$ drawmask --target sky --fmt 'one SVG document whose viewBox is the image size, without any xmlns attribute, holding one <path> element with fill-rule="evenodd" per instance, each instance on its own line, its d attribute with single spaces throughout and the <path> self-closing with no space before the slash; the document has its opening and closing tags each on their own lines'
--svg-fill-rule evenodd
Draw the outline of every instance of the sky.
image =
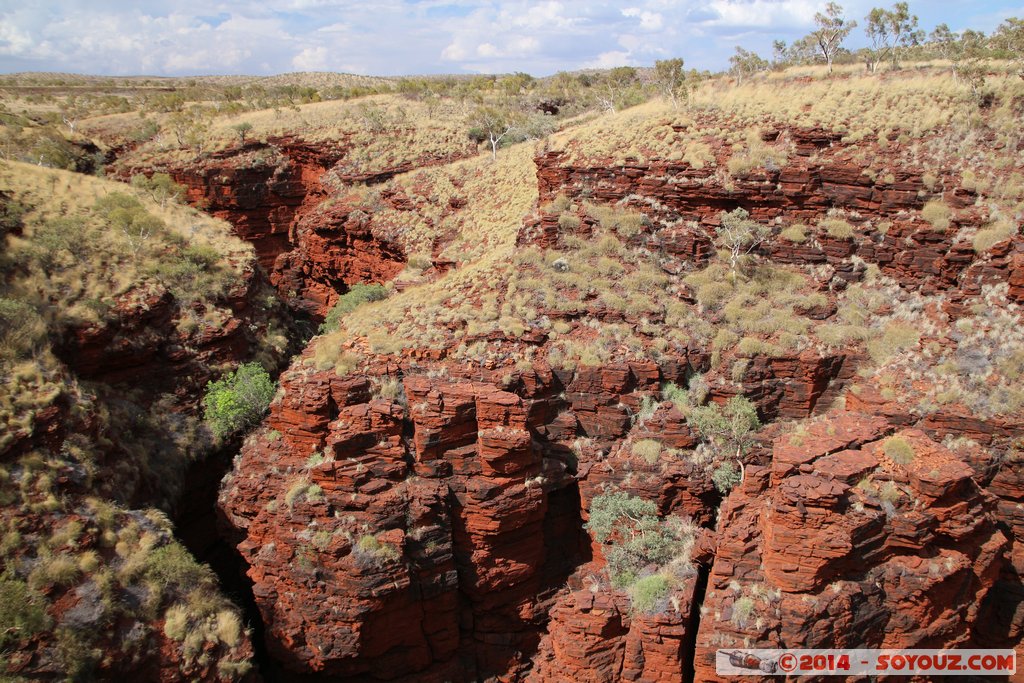
<svg viewBox="0 0 1024 683">
<path fill-rule="evenodd" d="M 769 57 L 773 39 L 791 41 L 808 33 L 826 0 L 629 0 L 617 3 L 600 0 L 381 0 L 369 3 L 340 0 L 149 0 L 141 3 L 112 0 L 0 0 L 0 73 L 47 71 L 109 75 L 187 75 L 232 74 L 267 75 L 300 71 L 332 71 L 381 76 L 447 73 L 508 73 L 520 70 L 540 77 L 563 70 L 651 65 L 655 60 L 682 56 L 688 68 L 718 70 L 726 67 L 736 44 Z M 910 5 L 925 31 L 944 21 L 954 30 L 968 28 L 989 31 L 1009 16 L 1024 17 L 1024 0 L 911 0 Z M 842 2 L 848 16 L 863 22 L 863 17 L 879 0 L 849 0 Z M 861 28 L 856 28 L 847 44 L 855 48 L 866 43 Z"/>
</svg>

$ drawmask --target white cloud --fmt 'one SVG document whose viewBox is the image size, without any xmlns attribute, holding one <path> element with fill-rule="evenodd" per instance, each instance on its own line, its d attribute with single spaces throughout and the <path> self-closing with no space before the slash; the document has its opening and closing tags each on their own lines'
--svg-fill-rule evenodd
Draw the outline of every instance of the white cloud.
<svg viewBox="0 0 1024 683">
<path fill-rule="evenodd" d="M 766 55 L 774 38 L 792 40 L 806 33 L 826 0 L 632 0 L 626 4 L 602 0 L 376 0 L 372 3 L 349 0 L 263 0 L 260 4 L 239 0 L 154 0 L 133 4 L 118 0 L 35 0 L 31 3 L 0 2 L 0 71 L 46 70 L 117 74 L 277 73 L 297 69 L 337 69 L 385 75 L 414 73 L 526 71 L 538 75 L 587 67 L 648 64 L 666 56 L 682 56 L 689 67 L 724 68 L 736 42 Z M 976 18 L 987 30 L 1006 14 L 1021 14 L 1020 0 L 990 0 L 975 18 L 954 0 L 912 3 L 926 30 L 943 20 L 958 28 Z M 852 18 L 860 20 L 877 0 L 840 0 Z M 851 38 L 854 48 L 865 40 L 859 29 Z"/>
<path fill-rule="evenodd" d="M 476 47 L 476 55 L 480 57 L 496 57 L 500 54 L 497 47 L 490 43 L 482 43 Z"/>
<path fill-rule="evenodd" d="M 328 63 L 328 51 L 326 47 L 321 46 L 317 47 L 307 47 L 293 57 L 291 64 L 297 71 L 311 71 L 326 70 Z"/>
<path fill-rule="evenodd" d="M 604 69 L 617 67 L 631 65 L 629 53 L 625 51 L 608 51 L 598 55 L 596 59 L 586 64 L 586 68 L 593 68 Z"/>
<path fill-rule="evenodd" d="M 635 7 L 622 10 L 623 17 L 640 18 L 640 28 L 649 31 L 657 31 L 662 29 L 663 25 L 663 16 L 659 13 L 647 11 Z"/>
</svg>

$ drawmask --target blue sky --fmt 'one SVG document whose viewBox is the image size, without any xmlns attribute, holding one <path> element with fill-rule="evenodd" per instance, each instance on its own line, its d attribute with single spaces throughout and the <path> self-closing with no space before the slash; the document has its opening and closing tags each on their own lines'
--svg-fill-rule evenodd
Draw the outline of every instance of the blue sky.
<svg viewBox="0 0 1024 683">
<path fill-rule="evenodd" d="M 227 0 L 151 0 L 147 2 L 120 2 L 116 0 L 0 0 L 0 72 L 45 71 L 122 75 L 274 74 L 295 71 L 339 71 L 373 75 L 528 72 L 537 76 L 581 68 L 652 64 L 655 59 L 682 56 L 690 68 L 721 69 L 737 44 L 769 56 L 773 39 L 793 40 L 807 33 L 826 0 L 638 0 L 623 2 L 572 0 L 383 0 L 373 3 L 344 0 L 265 0 L 261 2 Z M 1024 0 L 918 0 L 909 3 L 926 31 L 945 21 L 955 30 L 972 28 L 989 31 L 1008 16 L 1024 17 Z M 847 15 L 860 21 L 873 6 L 892 4 L 866 0 L 846 0 Z M 865 44 L 859 27 L 847 42 L 852 48 Z"/>
</svg>

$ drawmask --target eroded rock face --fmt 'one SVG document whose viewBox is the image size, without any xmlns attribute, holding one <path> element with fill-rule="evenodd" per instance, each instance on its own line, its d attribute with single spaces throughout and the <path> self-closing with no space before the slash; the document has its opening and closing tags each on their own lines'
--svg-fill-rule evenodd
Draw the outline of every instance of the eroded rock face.
<svg viewBox="0 0 1024 683">
<path fill-rule="evenodd" d="M 919 430 L 901 430 L 894 436 L 910 444 L 916 454 L 910 463 L 895 463 L 886 453 L 884 436 L 895 429 L 876 417 L 841 412 L 814 426 L 807 435 L 778 437 L 774 445 L 772 470 L 748 468 L 744 486 L 727 499 L 719 521 L 720 533 L 698 636 L 695 663 L 697 680 L 715 680 L 715 650 L 757 642 L 776 647 L 953 647 L 972 643 L 975 629 L 981 626 L 980 604 L 996 582 L 1008 540 L 987 515 L 992 500 L 972 479 L 972 470 L 955 455 Z"/>
<path fill-rule="evenodd" d="M 743 460 L 744 481 L 728 495 L 715 488 L 709 467 L 693 450 L 701 439 L 678 406 L 666 401 L 639 419 L 668 381 L 683 385 L 696 372 L 716 372 L 708 349 L 690 348 L 650 361 L 558 370 L 539 359 L 523 370 L 448 361 L 446 348 L 416 349 L 369 363 L 373 377 L 313 371 L 301 360 L 283 378 L 283 391 L 263 429 L 246 444 L 219 498 L 225 527 L 247 563 L 271 653 L 295 673 L 365 680 L 698 681 L 713 680 L 716 649 L 741 647 L 900 647 L 1013 646 L 1024 632 L 1021 467 L 995 461 L 1023 431 L 1013 419 L 983 419 L 950 405 L 924 416 L 869 384 L 835 402 L 866 358 L 863 351 L 812 345 L 797 353 L 743 357 L 742 371 L 711 385 L 707 400 L 722 404 L 737 394 L 750 399 L 767 425 Z M 888 221 L 884 232 L 855 225 L 850 239 L 820 234 L 801 244 L 776 238 L 762 246 L 762 256 L 777 263 L 814 265 L 824 302 L 797 315 L 824 321 L 838 312 L 834 293 L 863 280 L 867 261 L 908 291 L 943 294 L 950 324 L 988 284 L 1008 282 L 1008 299 L 1019 302 L 1024 286 L 1023 242 L 1012 238 L 980 255 L 955 236 L 959 228 L 983 222 L 960 197 L 958 224 L 938 232 L 916 217 L 926 194 L 919 174 L 909 171 L 877 183 L 850 160 L 824 152 L 812 165 L 808 154 L 837 141 L 821 131 L 796 136 L 797 159 L 784 169 L 757 172 L 724 188 L 714 174 L 678 163 L 571 166 L 555 152 L 537 157 L 541 204 L 560 194 L 610 203 L 639 195 L 674 225 L 632 238 L 667 255 L 663 267 L 674 274 L 714 256 L 710 235 L 722 211 L 744 206 L 758 221 L 811 220 L 836 207 Z M 635 612 L 626 593 L 609 587 L 601 547 L 582 530 L 594 497 L 615 489 L 655 502 L 659 515 L 689 518 L 698 528 L 691 553 L 695 570 L 673 589 L 670 606 L 648 615 Z M 401 268 L 402 253 L 375 235 L 356 198 L 293 213 L 291 249 L 275 258 L 274 284 L 314 315 L 323 315 L 346 282 L 391 278 Z M 558 217 L 542 213 L 526 221 L 519 243 L 550 247 L 565 236 Z M 644 321 L 582 301 L 574 314 L 639 328 Z M 648 462 L 631 451 L 631 444 L 651 437 L 681 452 Z M 894 438 L 908 445 L 914 457 L 894 457 L 887 445 Z M 535 328 L 520 340 L 542 349 L 549 337 Z M 399 394 L 379 391 L 384 376 L 402 380 Z M 595 231 L 595 221 L 582 216 L 580 234 Z M 975 446 L 953 447 L 955 438 L 970 438 Z"/>
<path fill-rule="evenodd" d="M 147 291 L 132 290 L 120 298 L 101 322 L 70 327 L 56 347 L 57 355 L 82 379 L 110 384 L 130 383 L 154 395 L 170 392 L 194 399 L 211 377 L 211 367 L 223 363 L 237 364 L 255 355 L 267 342 L 268 332 L 281 335 L 276 353 L 283 356 L 287 342 L 283 335 L 289 324 L 288 318 L 273 301 L 273 295 L 264 275 L 251 263 L 234 287 L 225 294 L 217 311 L 200 310 L 184 312 L 171 293 L 163 288 Z M 190 315 L 203 319 L 190 323 L 185 319 Z"/>
<path fill-rule="evenodd" d="M 335 201 L 355 184 L 381 183 L 400 173 L 451 162 L 475 153 L 471 144 L 458 151 L 427 150 L 418 157 L 396 162 L 393 167 L 361 174 L 346 162 L 354 147 L 347 135 L 328 142 L 311 143 L 295 136 L 284 136 L 208 154 L 183 165 L 157 169 L 138 169 L 146 174 L 163 169 L 186 188 L 186 201 L 232 224 L 235 234 L 253 245 L 261 265 L 282 297 L 294 309 L 321 319 L 339 295 L 355 282 L 389 282 L 404 266 L 408 257 L 398 245 L 375 233 L 370 216 L 354 197 Z M 136 169 L 123 169 L 120 174 L 129 177 Z M 392 203 L 400 206 L 402 197 L 394 197 Z"/>
<path fill-rule="evenodd" d="M 382 283 L 390 281 L 405 267 L 406 256 L 400 247 L 375 235 L 370 223 L 371 217 L 352 203 L 341 201 L 310 209 L 297 218 L 292 230 L 294 245 L 291 250 L 279 255 L 274 262 L 271 281 L 293 308 L 303 309 L 317 317 L 323 317 L 336 300 L 339 292 L 345 292 L 351 283 Z"/>
<path fill-rule="evenodd" d="M 670 225 L 635 238 L 684 262 L 701 263 L 713 256 L 712 236 L 722 213 L 744 207 L 753 219 L 763 223 L 813 221 L 835 208 L 887 223 L 884 233 L 854 224 L 854 235 L 845 239 L 817 233 L 812 240 L 797 243 L 776 236 L 758 249 L 777 263 L 830 265 L 838 278 L 848 282 L 858 281 L 864 274 L 852 265 L 851 256 L 879 266 L 882 272 L 906 286 L 926 294 L 953 291 L 955 300 L 978 293 L 983 285 L 1009 281 L 1011 300 L 1020 302 L 1024 291 L 1024 241 L 1017 237 L 995 246 L 984 254 L 976 254 L 970 243 L 956 239 L 959 227 L 980 227 L 987 217 L 975 210 L 960 211 L 955 224 L 939 232 L 914 214 L 929 196 L 919 171 L 898 169 L 890 180 L 878 181 L 862 173 L 862 166 L 845 154 L 841 143 L 823 147 L 813 131 L 788 130 L 798 152 L 783 169 L 760 169 L 747 176 L 726 181 L 711 168 L 694 168 L 684 162 L 662 161 L 590 164 L 568 161 L 565 152 L 547 151 L 536 157 L 540 205 L 562 195 L 574 200 L 633 204 L 654 220 Z M 518 242 L 548 247 L 560 245 L 563 236 L 558 215 L 539 213 L 525 222 Z M 945 199 L 952 205 L 965 210 L 971 202 L 953 192 Z M 580 231 L 589 235 L 596 222 L 583 214 Z"/>
<path fill-rule="evenodd" d="M 558 588 L 594 550 L 581 532 L 580 516 L 593 497 L 610 485 L 659 501 L 659 509 L 713 525 L 717 494 L 706 470 L 683 460 L 648 465 L 617 446 L 624 437 L 659 433 L 672 447 L 693 448 L 697 438 L 676 408 L 666 402 L 645 425 L 637 426 L 633 417 L 642 399 L 656 394 L 665 381 L 681 381 L 696 368 L 685 358 L 658 364 L 638 363 L 583 369 L 566 378 L 541 364 L 509 381 L 483 375 L 472 381 L 441 373 L 407 373 L 398 398 L 373 398 L 379 380 L 308 370 L 301 361 L 282 377 L 283 395 L 273 406 L 264 430 L 247 444 L 223 488 L 219 504 L 230 532 L 247 563 L 273 655 L 294 671 L 349 676 L 442 678 L 524 673 L 539 642 Z M 681 641 L 693 635 L 688 607 L 675 616 L 634 619 L 621 605 L 622 652 L 634 654 L 618 663 L 635 681 L 671 675 L 683 662 Z M 778 390 L 764 392 L 763 409 L 807 417 L 824 385 L 801 378 L 820 372 L 833 381 L 841 364 L 808 356 L 766 365 L 758 371 L 776 378 Z M 636 668 L 631 657 L 642 650 L 654 669 Z M 714 540 L 704 536 L 698 554 L 710 556 Z M 568 621 L 576 603 L 560 606 Z M 692 588 L 676 600 L 690 605 Z M 692 363 L 707 362 L 698 353 Z"/>
<path fill-rule="evenodd" d="M 516 669 L 518 653 L 534 648 L 546 613 L 541 596 L 564 579 L 563 566 L 575 566 L 574 534 L 579 534 L 578 502 L 558 491 L 572 485 L 561 467 L 545 463 L 528 430 L 528 408 L 522 398 L 485 383 L 440 383 L 421 378 L 406 379 L 403 402 L 371 398 L 369 380 L 293 371 L 285 378 L 285 395 L 268 420 L 270 430 L 248 444 L 221 497 L 221 509 L 240 540 L 273 653 L 294 670 L 336 675 L 392 678 L 416 674 L 418 680 L 443 680 L 453 675 L 494 674 Z"/>
<path fill-rule="evenodd" d="M 563 595 L 551 610 L 547 634 L 543 638 L 532 671 L 525 677 L 526 681 L 585 681 L 591 683 L 613 683 L 621 681 L 679 682 L 688 664 L 686 660 L 687 642 L 696 624 L 690 619 L 695 577 L 673 593 L 673 609 L 654 615 L 632 615 L 628 598 L 620 593 L 610 593 L 587 589 L 574 590 Z"/>
</svg>

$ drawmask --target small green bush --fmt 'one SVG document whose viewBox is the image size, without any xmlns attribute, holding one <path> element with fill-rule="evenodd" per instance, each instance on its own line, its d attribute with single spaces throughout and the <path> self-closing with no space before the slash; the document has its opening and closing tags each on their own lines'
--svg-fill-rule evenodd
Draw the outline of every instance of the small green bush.
<svg viewBox="0 0 1024 683">
<path fill-rule="evenodd" d="M 806 226 L 799 224 L 794 224 L 782 230 L 780 234 L 781 238 L 793 243 L 799 244 L 807 241 Z"/>
<path fill-rule="evenodd" d="M 606 553 L 609 576 L 614 586 L 624 588 L 631 586 L 645 567 L 652 564 L 662 566 L 683 555 L 687 541 L 685 528 L 658 520 L 656 503 L 619 491 L 596 496 L 591 503 L 587 528 L 599 543 L 612 542 Z"/>
<path fill-rule="evenodd" d="M 94 209 L 99 216 L 103 217 L 112 228 L 120 232 L 125 239 L 132 254 L 138 254 L 140 250 L 151 241 L 155 241 L 166 232 L 166 225 L 160 218 L 148 212 L 138 199 L 125 193 L 114 192 L 95 201 Z"/>
<path fill-rule="evenodd" d="M 667 599 L 671 589 L 668 578 L 662 574 L 656 574 L 639 579 L 630 587 L 629 592 L 632 608 L 636 612 L 648 614 L 664 610 L 667 604 Z"/>
<path fill-rule="evenodd" d="M 167 202 L 179 202 L 185 197 L 186 191 L 184 186 L 177 184 L 168 173 L 154 173 L 151 177 L 141 174 L 132 176 L 130 183 L 133 187 L 140 189 L 146 192 L 155 200 L 163 205 Z"/>
<path fill-rule="evenodd" d="M 661 389 L 664 400 L 671 401 L 677 409 L 685 414 L 691 406 L 691 398 L 688 390 L 673 382 L 668 382 L 663 385 Z"/>
<path fill-rule="evenodd" d="M 50 621 L 45 610 L 43 599 L 30 590 L 27 584 L 14 576 L 9 570 L 0 575 L 0 648 L 6 649 L 6 647 L 22 640 L 26 640 L 49 627 Z"/>
<path fill-rule="evenodd" d="M 744 627 L 754 612 L 755 604 L 753 598 L 745 596 L 739 598 L 733 603 L 732 610 L 732 621 L 740 627 Z"/>
<path fill-rule="evenodd" d="M 7 200 L 4 195 L 0 195 L 0 242 L 10 232 L 20 231 L 23 226 L 24 218 L 26 211 L 25 207 L 20 203 L 15 201 Z"/>
<path fill-rule="evenodd" d="M 321 334 L 336 330 L 340 324 L 341 319 L 361 305 L 365 303 L 387 299 L 388 292 L 384 286 L 377 284 L 363 284 L 359 283 L 352 286 L 349 291 L 340 297 L 335 305 L 327 315 L 319 330 Z"/>
<path fill-rule="evenodd" d="M 578 216 L 570 213 L 564 213 L 559 216 L 558 223 L 559 227 L 563 230 L 570 231 L 574 231 L 580 227 L 581 222 Z"/>
<path fill-rule="evenodd" d="M 825 229 L 829 236 L 838 239 L 848 239 L 852 238 L 854 234 L 854 230 L 851 224 L 844 220 L 836 218 L 828 218 L 819 222 L 819 226 Z"/>
<path fill-rule="evenodd" d="M 397 560 L 401 555 L 398 549 L 393 545 L 380 542 L 375 536 L 367 534 L 359 538 L 353 550 L 357 563 L 361 566 L 379 566 L 389 561 Z"/>
<path fill-rule="evenodd" d="M 920 331 L 905 323 L 893 322 L 886 327 L 881 337 L 869 341 L 867 345 L 869 354 L 876 363 L 883 364 L 900 351 L 906 350 L 916 345 L 920 339 Z"/>
<path fill-rule="evenodd" d="M 743 396 L 734 396 L 723 406 L 714 403 L 692 409 L 689 419 L 690 424 L 725 457 L 739 457 L 753 444 L 755 434 L 761 425 L 755 405 Z"/>
<path fill-rule="evenodd" d="M 268 407 L 276 391 L 276 387 L 269 375 L 258 363 L 253 362 L 241 366 L 235 371 L 208 385 L 203 401 L 204 415 L 211 428 L 218 437 L 224 438 L 258 424 Z"/>
<path fill-rule="evenodd" d="M 741 474 L 737 467 L 731 462 L 724 462 L 716 468 L 712 474 L 712 481 L 719 492 L 726 496 L 741 480 Z"/>
<path fill-rule="evenodd" d="M 1002 219 L 992 223 L 977 232 L 972 241 L 972 245 L 976 253 L 983 253 L 987 251 L 995 245 L 1009 238 L 1015 233 L 1016 229 L 1013 222 L 1006 219 Z"/>
<path fill-rule="evenodd" d="M 42 349 L 47 339 L 47 326 L 31 304 L 18 300 L 0 297 L 0 361 L 18 359 L 28 357 Z"/>
</svg>

